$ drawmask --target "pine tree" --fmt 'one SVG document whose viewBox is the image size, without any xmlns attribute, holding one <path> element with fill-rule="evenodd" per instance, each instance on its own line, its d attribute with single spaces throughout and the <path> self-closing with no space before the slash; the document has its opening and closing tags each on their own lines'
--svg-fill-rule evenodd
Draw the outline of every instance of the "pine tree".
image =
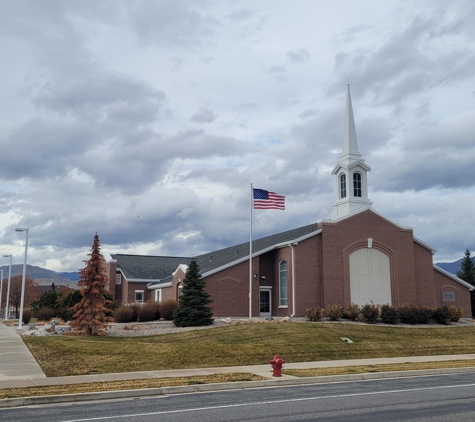
<svg viewBox="0 0 475 422">
<path fill-rule="evenodd" d="M 213 324 L 212 311 L 209 305 L 212 301 L 209 294 L 204 291 L 206 281 L 202 278 L 197 262 L 193 259 L 190 263 L 183 281 L 183 286 L 181 294 L 179 298 L 179 307 L 174 311 L 173 318 L 174 324 L 179 327 L 198 326 L 204 326 Z"/>
<path fill-rule="evenodd" d="M 456 274 L 459 278 L 465 281 L 474 286 L 475 286 L 475 266 L 471 254 L 470 249 L 466 248 L 464 256 L 461 262 L 461 269 Z M 475 317 L 475 290 L 470 292 L 471 300 L 472 317 Z"/>
<path fill-rule="evenodd" d="M 82 286 L 81 292 L 82 298 L 80 302 L 75 305 L 70 309 L 74 314 L 70 324 L 73 332 L 79 335 L 106 335 L 105 329 L 107 325 L 108 315 L 110 311 L 106 306 L 108 302 L 103 295 L 107 294 L 106 287 L 108 280 L 106 273 L 104 258 L 100 251 L 100 241 L 97 232 L 94 237 L 89 260 L 84 261 L 86 265 L 80 272 L 80 278 L 78 285 Z"/>
</svg>

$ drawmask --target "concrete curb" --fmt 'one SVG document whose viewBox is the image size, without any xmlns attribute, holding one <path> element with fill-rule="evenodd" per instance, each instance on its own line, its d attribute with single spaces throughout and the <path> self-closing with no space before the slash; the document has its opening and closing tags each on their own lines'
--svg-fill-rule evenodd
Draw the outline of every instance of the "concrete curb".
<svg viewBox="0 0 475 422">
<path fill-rule="evenodd" d="M 210 384 L 203 384 L 142 389 L 112 391 L 72 394 L 28 397 L 0 399 L 0 408 L 15 407 L 34 405 L 62 403 L 141 397 L 202 392 L 259 388 L 312 384 L 368 380 L 420 376 L 475 372 L 475 367 L 462 367 L 458 368 L 448 368 L 421 370 L 382 372 L 354 374 L 297 378 L 275 379 L 270 380 L 234 382 Z"/>
</svg>

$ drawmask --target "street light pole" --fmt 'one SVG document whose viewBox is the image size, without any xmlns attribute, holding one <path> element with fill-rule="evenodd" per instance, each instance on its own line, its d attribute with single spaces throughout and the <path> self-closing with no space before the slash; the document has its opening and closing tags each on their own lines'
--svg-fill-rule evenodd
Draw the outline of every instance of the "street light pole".
<svg viewBox="0 0 475 422">
<path fill-rule="evenodd" d="M 11 278 L 12 260 L 12 255 L 10 254 L 6 254 L 8 255 L 3 255 L 3 257 L 8 257 L 10 258 L 9 269 L 9 273 L 7 289 L 6 305 L 5 312 L 5 320 L 8 320 L 9 309 L 9 305 L 10 287 Z"/>
<path fill-rule="evenodd" d="M 18 330 L 23 330 L 22 326 L 23 318 L 23 314 L 24 300 L 25 292 L 26 272 L 27 254 L 28 242 L 29 228 L 16 228 L 15 231 L 20 232 L 25 232 L 26 234 L 25 247 L 24 262 L 23 266 L 22 285 L 21 293 L 20 310 Z"/>
<path fill-rule="evenodd" d="M 0 315 L 1 313 L 1 309 L 2 301 L 3 297 L 2 299 L 3 289 L 3 270 L 0 270 L 1 274 L 0 289 Z"/>
</svg>

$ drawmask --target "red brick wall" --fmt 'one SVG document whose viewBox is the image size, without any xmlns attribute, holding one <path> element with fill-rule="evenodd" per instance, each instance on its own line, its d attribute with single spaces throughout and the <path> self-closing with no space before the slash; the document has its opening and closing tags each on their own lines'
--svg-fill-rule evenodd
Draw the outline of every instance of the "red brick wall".
<svg viewBox="0 0 475 422">
<path fill-rule="evenodd" d="M 405 302 L 417 303 L 417 298 L 415 276 L 414 247 L 412 230 L 401 228 L 382 218 L 369 210 L 335 223 L 324 222 L 319 225 L 323 228 L 322 237 L 322 261 L 323 295 L 322 306 L 341 304 L 346 308 L 351 302 L 350 294 L 349 255 L 354 251 L 368 245 L 368 238 L 373 238 L 373 247 L 378 249 L 390 256 L 392 293 L 393 304 L 398 307 Z"/>
<path fill-rule="evenodd" d="M 322 306 L 322 265 L 321 261 L 322 253 L 321 249 L 322 239 L 320 234 L 301 242 L 294 247 L 295 261 L 295 279 L 296 305 L 295 316 L 304 316 L 306 308 L 317 306 Z"/>
<path fill-rule="evenodd" d="M 213 301 L 211 305 L 214 316 L 227 316 L 244 317 L 249 316 L 249 260 L 210 276 L 206 277 L 206 291 L 210 294 Z M 252 316 L 259 316 L 258 302 L 259 298 L 259 258 L 253 258 L 253 274 L 257 274 L 257 277 L 253 277 L 252 294 Z"/>
<path fill-rule="evenodd" d="M 121 297 L 117 295 L 116 282 L 116 276 L 115 278 L 116 272 L 117 262 L 114 260 L 110 262 L 106 262 L 105 265 L 106 274 L 109 280 L 109 283 L 107 287 L 114 297 L 115 298 L 113 299 Z"/>
<path fill-rule="evenodd" d="M 417 295 L 417 307 L 425 306 L 436 307 L 436 294 L 434 282 L 433 259 L 432 252 L 418 243 L 414 242 L 414 252 Z"/>
<path fill-rule="evenodd" d="M 463 318 L 469 318 L 472 316 L 471 311 L 470 294 L 468 289 L 445 275 L 434 269 L 433 271 L 435 290 L 436 307 L 444 305 L 450 306 L 453 305 L 464 309 Z M 455 293 L 456 302 L 443 302 L 443 291 L 447 292 L 451 292 Z"/>
</svg>

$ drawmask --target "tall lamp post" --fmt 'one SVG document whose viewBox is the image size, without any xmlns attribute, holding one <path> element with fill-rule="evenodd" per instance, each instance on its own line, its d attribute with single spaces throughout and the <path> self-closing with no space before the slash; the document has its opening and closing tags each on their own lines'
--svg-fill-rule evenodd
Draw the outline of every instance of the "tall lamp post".
<svg viewBox="0 0 475 422">
<path fill-rule="evenodd" d="M 1 309 L 2 301 L 3 297 L 2 299 L 3 289 L 3 270 L 0 270 L 1 275 L 0 286 L 0 315 L 1 313 Z"/>
<path fill-rule="evenodd" d="M 11 278 L 12 260 L 12 255 L 10 254 L 6 254 L 8 255 L 3 255 L 3 257 L 9 257 L 10 259 L 9 268 L 9 272 L 7 290 L 6 302 L 5 313 L 5 320 L 8 320 L 9 311 L 9 307 L 10 287 Z"/>
<path fill-rule="evenodd" d="M 26 234 L 25 249 L 23 269 L 22 282 L 21 296 L 20 307 L 19 323 L 18 330 L 23 330 L 22 326 L 23 318 L 23 314 L 24 300 L 25 292 L 26 272 L 27 254 L 28 242 L 29 228 L 16 228 L 15 231 L 20 232 L 25 232 Z"/>
</svg>

